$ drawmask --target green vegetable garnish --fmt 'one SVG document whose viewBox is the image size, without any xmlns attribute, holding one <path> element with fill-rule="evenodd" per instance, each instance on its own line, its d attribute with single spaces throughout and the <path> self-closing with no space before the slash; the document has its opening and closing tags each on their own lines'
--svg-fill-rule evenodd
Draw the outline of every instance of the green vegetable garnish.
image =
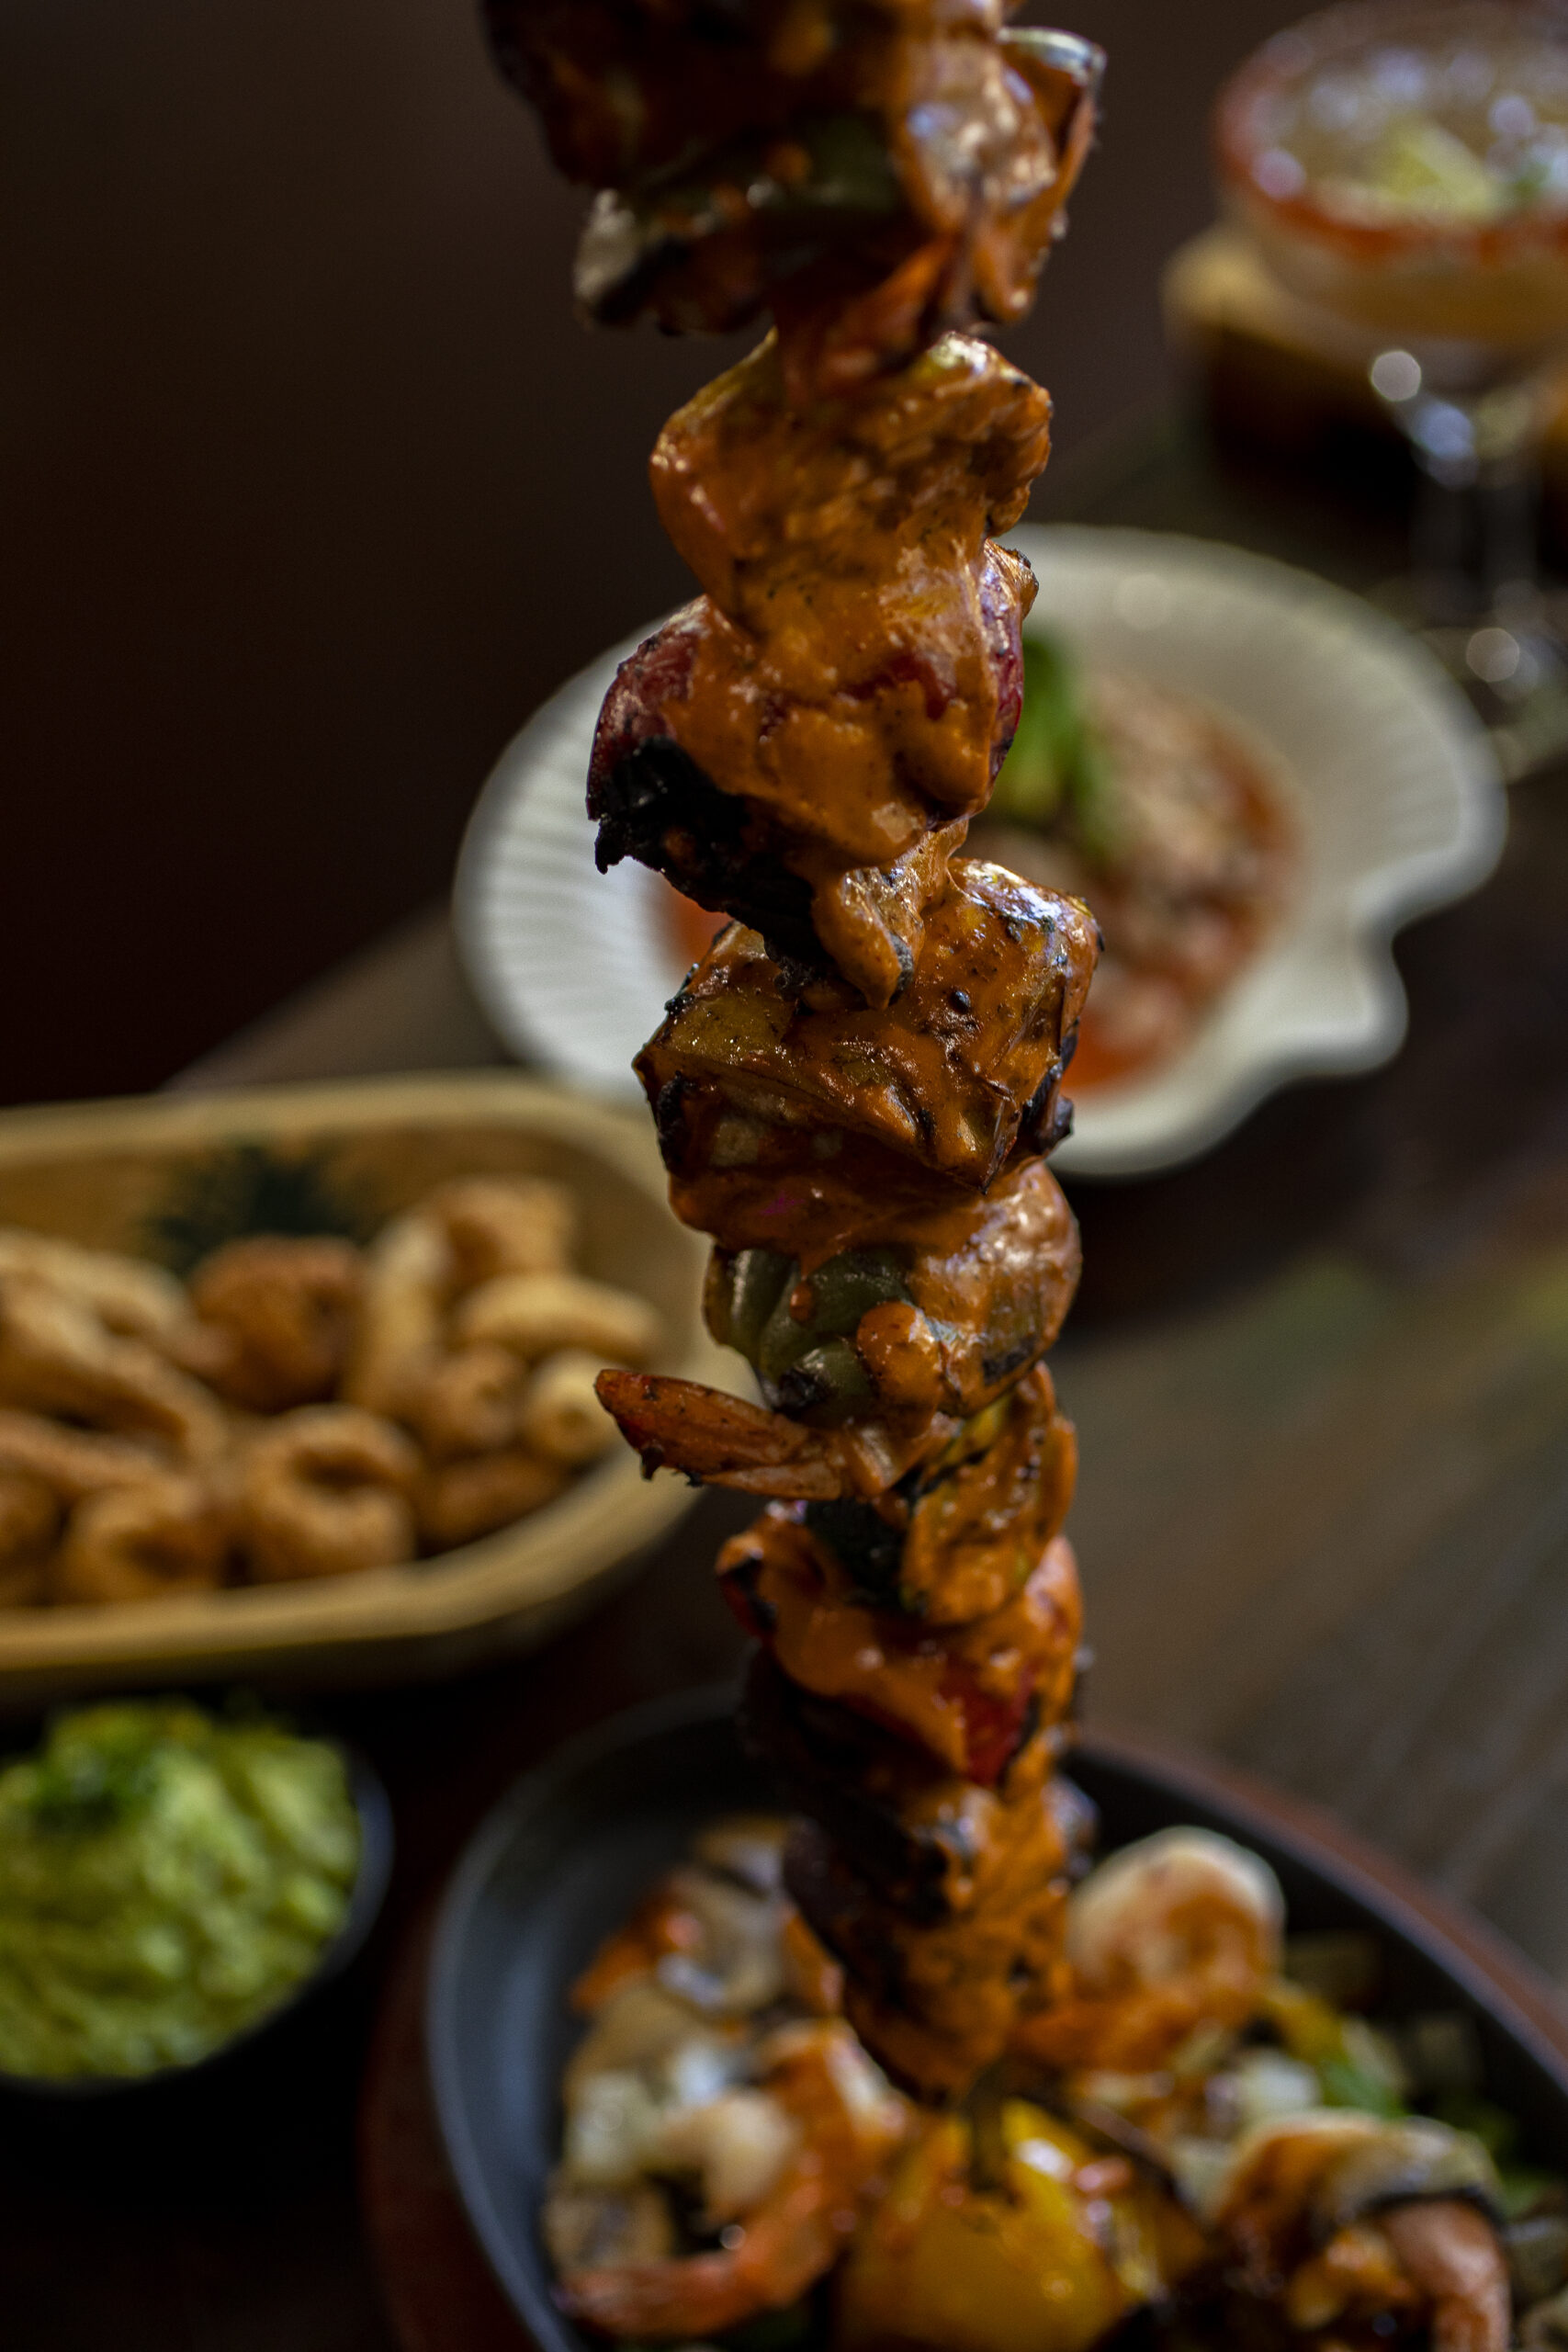
<svg viewBox="0 0 1568 2352">
<path fill-rule="evenodd" d="M 224 1724 L 188 1702 L 173 1702 L 102 1704 L 59 1718 L 38 1754 L 0 1770 L 0 2071 L 33 2076 L 135 2075 L 197 2061 L 279 2004 L 309 1975 L 345 1919 L 359 1865 L 359 1825 L 341 1756 L 330 1744 L 299 1738 L 265 1717 Z"/>
<path fill-rule="evenodd" d="M 850 1339 L 866 1310 L 881 1303 L 909 1299 L 899 1253 L 888 1248 L 843 1251 L 818 1269 L 810 1278 L 808 1309 L 799 1320 L 793 1310 L 799 1273 L 798 1261 L 756 1247 L 713 1261 L 705 1296 L 705 1309 L 713 1337 L 744 1353 L 759 1375 L 768 1401 L 840 1419 L 871 1392 L 863 1368 Z"/>
<path fill-rule="evenodd" d="M 1325 2107 L 1353 2109 L 1395 2120 L 1408 2112 L 1403 2100 L 1383 2078 L 1345 2058 L 1334 2057 L 1318 2062 L 1317 2070 Z"/>
<path fill-rule="evenodd" d="M 1023 640 L 1024 694 L 1020 725 L 994 789 L 989 813 L 999 820 L 1041 831 L 1060 831 L 1092 858 L 1108 855 L 1111 844 L 1111 770 L 1106 752 L 1093 728 L 1085 705 L 1078 664 L 1065 642 L 1053 635 L 1031 632 Z"/>
</svg>

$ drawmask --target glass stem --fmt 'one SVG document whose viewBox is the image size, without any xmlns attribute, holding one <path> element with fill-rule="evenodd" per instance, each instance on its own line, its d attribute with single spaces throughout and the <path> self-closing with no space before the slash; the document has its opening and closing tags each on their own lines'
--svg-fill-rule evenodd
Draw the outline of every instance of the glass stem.
<svg viewBox="0 0 1568 2352">
<path fill-rule="evenodd" d="M 1435 624 L 1461 626 L 1501 612 L 1523 613 L 1537 594 L 1543 388 L 1536 379 L 1463 397 L 1420 390 L 1412 398 L 1388 403 L 1411 446 L 1418 469 L 1412 537 L 1414 566 Z"/>
</svg>

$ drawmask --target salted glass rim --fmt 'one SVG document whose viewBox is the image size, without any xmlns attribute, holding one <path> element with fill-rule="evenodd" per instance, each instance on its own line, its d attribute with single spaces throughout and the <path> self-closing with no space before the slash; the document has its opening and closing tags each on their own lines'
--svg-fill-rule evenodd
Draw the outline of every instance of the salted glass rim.
<svg viewBox="0 0 1568 2352">
<path fill-rule="evenodd" d="M 1568 56 L 1568 0 L 1342 0 L 1276 34 L 1247 57 L 1222 86 L 1213 112 L 1213 141 L 1220 182 L 1296 231 L 1367 259 L 1404 252 L 1441 248 L 1490 263 L 1517 244 L 1540 242 L 1543 234 L 1568 246 L 1568 203 L 1562 198 L 1522 205 L 1500 220 L 1478 225 L 1416 217 L 1371 222 L 1352 220 L 1319 202 L 1311 179 L 1292 193 L 1272 193 L 1256 177 L 1255 164 L 1267 146 L 1258 114 L 1269 100 L 1303 83 L 1324 64 L 1397 39 L 1402 29 L 1419 34 L 1423 47 L 1447 28 L 1540 29 Z"/>
</svg>

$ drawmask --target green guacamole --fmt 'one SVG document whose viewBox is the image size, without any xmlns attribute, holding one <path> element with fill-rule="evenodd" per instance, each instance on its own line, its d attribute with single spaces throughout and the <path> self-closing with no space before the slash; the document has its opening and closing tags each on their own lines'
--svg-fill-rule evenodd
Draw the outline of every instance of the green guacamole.
<svg viewBox="0 0 1568 2352">
<path fill-rule="evenodd" d="M 227 1724 L 179 1701 L 97 1704 L 57 1719 L 39 1753 L 0 1770 L 0 2071 L 34 2076 L 138 2075 L 198 2060 L 277 2005 L 310 1973 L 344 1920 L 359 1864 L 359 1826 L 339 1752 L 262 1718 Z"/>
</svg>

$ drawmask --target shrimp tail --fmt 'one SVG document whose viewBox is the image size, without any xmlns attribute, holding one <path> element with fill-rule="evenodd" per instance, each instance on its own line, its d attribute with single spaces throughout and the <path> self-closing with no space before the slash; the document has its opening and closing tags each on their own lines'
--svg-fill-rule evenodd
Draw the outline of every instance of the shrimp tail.
<svg viewBox="0 0 1568 2352">
<path fill-rule="evenodd" d="M 565 2313 L 611 2336 L 656 2342 L 710 2338 L 768 2310 L 783 2309 L 794 2302 L 826 2271 L 842 2250 L 843 2235 L 826 2209 L 826 2185 L 819 2174 L 799 2167 L 773 2207 L 744 2230 L 739 2245 L 674 2261 L 648 2260 L 570 2274 L 558 2286 L 557 2300 Z M 852 2191 L 844 2201 L 852 2216 L 855 2199 Z"/>
<path fill-rule="evenodd" d="M 1431 2302 L 1433 2352 L 1505 2352 L 1509 2340 L 1510 2301 L 1506 2262 L 1495 2231 L 1487 2216 L 1465 2200 L 1436 2198 L 1391 2207 L 1379 2219 L 1405 2272 Z"/>
<path fill-rule="evenodd" d="M 678 2265 L 654 2260 L 567 2275 L 558 2285 L 555 2300 L 567 2315 L 610 2336 L 656 2341 L 689 2338 L 694 2325 L 704 2335 L 731 2326 L 754 2314 L 754 2305 L 735 2278 L 730 2256 L 721 2251 L 688 2258 Z"/>
<path fill-rule="evenodd" d="M 677 1377 L 606 1370 L 596 1380 L 596 1394 L 640 1457 L 646 1476 L 661 1467 L 674 1468 L 696 1483 L 719 1485 L 784 1499 L 833 1498 L 842 1492 L 842 1472 L 826 1439 L 782 1415 L 698 1383 Z"/>
<path fill-rule="evenodd" d="M 720 1486 L 780 1500 L 829 1500 L 845 1497 L 871 1498 L 887 1490 L 908 1469 L 946 1444 L 960 1425 L 952 1416 L 927 1411 L 902 1423 L 868 1420 L 829 1430 L 815 1430 L 768 1408 L 684 1378 L 610 1369 L 599 1374 L 595 1392 L 641 1460 L 646 1476 L 665 1466 L 679 1471 L 695 1484 Z"/>
</svg>

